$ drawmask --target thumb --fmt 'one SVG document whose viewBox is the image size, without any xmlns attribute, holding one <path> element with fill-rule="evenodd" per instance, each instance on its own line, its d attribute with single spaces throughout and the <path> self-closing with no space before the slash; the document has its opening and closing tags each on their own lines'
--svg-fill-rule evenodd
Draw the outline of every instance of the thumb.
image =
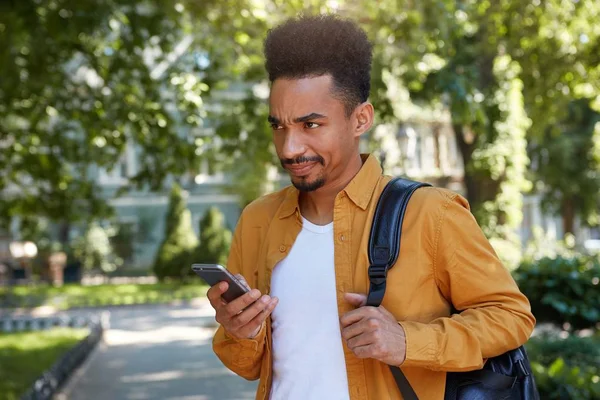
<svg viewBox="0 0 600 400">
<path fill-rule="evenodd" d="M 234 275 L 238 280 L 238 281 L 249 290 L 251 290 L 251 289 L 244 277 L 240 274 L 236 274 Z"/>
<path fill-rule="evenodd" d="M 353 293 L 345 293 L 344 296 L 345 300 L 352 305 L 358 308 L 359 307 L 365 306 L 367 301 L 367 296 L 363 294 Z"/>
</svg>

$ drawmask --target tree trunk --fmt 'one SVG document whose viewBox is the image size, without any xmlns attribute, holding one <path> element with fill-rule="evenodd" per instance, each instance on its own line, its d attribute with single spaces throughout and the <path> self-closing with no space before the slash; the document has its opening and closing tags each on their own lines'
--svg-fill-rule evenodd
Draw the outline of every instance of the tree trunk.
<svg viewBox="0 0 600 400">
<path fill-rule="evenodd" d="M 575 213 L 574 202 L 572 197 L 566 197 L 562 203 L 562 215 L 563 231 L 563 235 L 570 234 L 574 234 L 574 227 Z"/>
<path fill-rule="evenodd" d="M 454 124 L 453 127 L 459 149 L 461 153 L 464 165 L 464 181 L 466 192 L 466 197 L 474 214 L 478 216 L 477 212 L 485 201 L 494 201 L 500 190 L 500 181 L 494 181 L 486 176 L 479 175 L 471 171 L 470 168 L 473 153 L 476 147 L 474 138 L 468 138 L 465 133 L 465 128 L 460 125 Z M 504 220 L 504 215 L 497 215 L 499 222 Z M 485 221 L 478 219 L 479 224 L 485 224 Z"/>
<path fill-rule="evenodd" d="M 62 221 L 60 224 L 59 230 L 58 239 L 63 246 L 67 245 L 69 240 L 70 222 L 66 221 Z"/>
<path fill-rule="evenodd" d="M 475 180 L 468 171 L 468 167 L 471 161 L 474 148 L 473 142 L 470 142 L 466 139 L 465 134 L 464 127 L 457 124 L 453 124 L 453 128 L 459 149 L 463 158 L 464 180 L 467 200 L 472 204 L 477 202 L 477 185 Z"/>
<path fill-rule="evenodd" d="M 434 153 L 434 164 L 436 169 L 441 173 L 443 173 L 442 168 L 441 157 L 440 144 L 439 140 L 441 127 L 439 124 L 435 124 L 432 128 L 433 141 Z"/>
</svg>

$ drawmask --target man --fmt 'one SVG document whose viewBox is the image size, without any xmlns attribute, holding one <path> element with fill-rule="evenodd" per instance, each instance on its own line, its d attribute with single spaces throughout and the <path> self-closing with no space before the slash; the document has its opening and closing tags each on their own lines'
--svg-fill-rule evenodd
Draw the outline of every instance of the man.
<svg viewBox="0 0 600 400">
<path fill-rule="evenodd" d="M 303 17 L 289 21 L 268 33 L 265 43 L 266 67 L 271 82 L 269 119 L 276 151 L 293 185 L 259 199 L 245 208 L 237 225 L 227 268 L 245 279 L 252 291 L 228 304 L 220 298 L 228 287 L 224 281 L 209 290 L 208 295 L 220 326 L 214 338 L 213 349 L 225 365 L 240 376 L 252 380 L 260 378 L 257 399 L 398 399 L 402 398 L 387 365 L 400 366 L 420 399 L 443 399 L 446 372 L 481 369 L 485 360 L 520 346 L 529 338 L 535 323 L 527 300 L 520 292 L 477 225 L 464 198 L 445 189 L 423 188 L 414 193 L 405 216 L 399 265 L 389 271 L 386 295 L 380 307 L 364 307 L 369 286 L 367 253 L 370 228 L 377 200 L 389 179 L 372 156 L 359 154 L 359 139 L 373 124 L 373 106 L 368 102 L 372 48 L 363 31 L 353 23 L 333 17 Z M 464 312 L 450 317 L 451 304 Z"/>
</svg>

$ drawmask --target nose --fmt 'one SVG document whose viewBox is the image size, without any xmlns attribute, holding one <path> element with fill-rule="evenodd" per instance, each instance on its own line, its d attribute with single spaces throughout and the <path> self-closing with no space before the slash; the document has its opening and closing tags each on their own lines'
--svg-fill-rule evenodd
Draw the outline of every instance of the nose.
<svg viewBox="0 0 600 400">
<path fill-rule="evenodd" d="M 281 150 L 281 157 L 285 159 L 294 159 L 299 157 L 303 155 L 306 151 L 306 146 L 303 140 L 303 135 L 295 129 L 291 128 L 286 130 L 284 134 L 283 144 Z"/>
</svg>

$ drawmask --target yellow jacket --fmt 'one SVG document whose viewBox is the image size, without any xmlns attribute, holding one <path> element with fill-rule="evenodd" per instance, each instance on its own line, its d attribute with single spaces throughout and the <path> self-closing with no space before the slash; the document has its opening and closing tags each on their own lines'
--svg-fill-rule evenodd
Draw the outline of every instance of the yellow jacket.
<svg viewBox="0 0 600 400">
<path fill-rule="evenodd" d="M 388 272 L 386 293 L 382 305 L 395 316 L 405 330 L 407 347 L 406 359 L 401 368 L 421 400 L 443 399 L 446 371 L 467 371 L 481 368 L 487 358 L 493 357 L 524 344 L 529 337 L 535 324 L 528 300 L 519 290 L 513 278 L 501 263 L 470 212 L 468 203 L 463 197 L 445 189 L 423 188 L 416 191 L 412 197 L 405 215 L 400 253 L 397 264 Z M 290 186 L 278 192 L 262 197 L 245 208 L 236 227 L 227 267 L 233 273 L 242 273 L 250 286 L 268 294 L 270 290 L 271 273 L 276 264 L 287 255 L 301 229 L 297 190 Z M 363 156 L 364 163 L 358 174 L 336 198 L 334 208 L 335 270 L 339 316 L 353 309 L 342 297 L 345 292 L 368 293 L 369 288 L 367 251 L 370 228 L 377 201 L 390 177 L 384 175 L 374 156 Z M 219 327 L 213 341 L 213 349 L 224 364 L 235 373 L 249 380 L 260 379 L 256 399 L 268 399 L 272 376 L 271 327 L 269 318 L 255 339 L 236 340 Z M 402 398 L 387 365 L 373 359 L 359 359 L 343 344 L 351 400 Z M 463 312 L 450 317 L 450 303 Z"/>
</svg>

